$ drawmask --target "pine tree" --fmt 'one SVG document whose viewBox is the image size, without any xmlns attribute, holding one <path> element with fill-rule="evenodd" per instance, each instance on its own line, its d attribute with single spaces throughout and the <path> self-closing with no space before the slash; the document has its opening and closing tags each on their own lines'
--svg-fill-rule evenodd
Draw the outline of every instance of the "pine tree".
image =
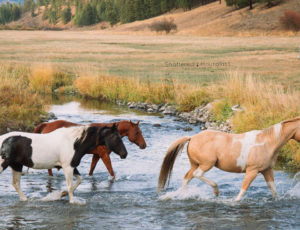
<svg viewBox="0 0 300 230">
<path fill-rule="evenodd" d="M 112 25 L 116 24 L 118 22 L 118 18 L 117 15 L 116 10 L 112 2 L 111 1 L 107 1 L 106 6 L 106 17 L 107 19 L 110 23 Z"/>
</svg>

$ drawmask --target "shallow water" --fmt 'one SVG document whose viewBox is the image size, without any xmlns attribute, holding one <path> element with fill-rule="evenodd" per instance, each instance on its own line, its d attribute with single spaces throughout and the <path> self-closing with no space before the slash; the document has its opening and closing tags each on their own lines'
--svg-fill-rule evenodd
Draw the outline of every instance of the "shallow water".
<svg viewBox="0 0 300 230">
<path fill-rule="evenodd" d="M 92 155 L 86 155 L 78 168 L 84 179 L 74 194 L 81 205 L 69 204 L 67 198 L 57 199 L 57 194 L 62 190 L 66 189 L 63 172 L 54 170 L 54 177 L 50 178 L 45 170 L 30 170 L 28 175 L 22 176 L 21 185 L 23 191 L 30 199 L 26 202 L 20 202 L 18 196 L 11 183 L 11 170 L 7 169 L 0 175 L 0 229 L 30 229 L 35 228 L 54 229 L 201 229 L 300 229 L 300 174 L 295 176 L 281 171 L 275 171 L 275 182 L 279 196 L 274 201 L 262 176 L 258 176 L 248 191 L 245 198 L 239 203 L 232 202 L 233 198 L 238 194 L 244 174 L 225 173 L 217 169 L 213 169 L 205 175 L 218 183 L 221 195 L 217 198 L 213 194 L 211 187 L 196 179 L 190 183 L 187 192 L 183 193 L 180 189 L 182 178 L 189 168 L 189 162 L 185 151 L 177 158 L 169 189 L 161 195 L 156 194 L 157 181 L 161 163 L 169 145 L 181 136 L 192 135 L 200 131 L 195 125 L 190 133 L 182 130 L 188 124 L 175 122 L 172 117 L 161 118 L 143 113 L 130 111 L 106 104 L 94 105 L 90 104 L 81 105 L 77 101 L 64 104 L 51 106 L 50 110 L 56 114 L 58 118 L 80 123 L 95 122 L 110 122 L 124 119 L 141 120 L 140 126 L 148 146 L 145 150 L 141 150 L 135 145 L 129 142 L 126 136 L 123 140 L 129 153 L 127 159 L 123 160 L 113 153 L 111 155 L 113 167 L 116 173 L 116 181 L 111 184 L 109 174 L 100 160 L 92 177 L 88 175 Z M 162 127 L 154 127 L 158 122 Z"/>
</svg>

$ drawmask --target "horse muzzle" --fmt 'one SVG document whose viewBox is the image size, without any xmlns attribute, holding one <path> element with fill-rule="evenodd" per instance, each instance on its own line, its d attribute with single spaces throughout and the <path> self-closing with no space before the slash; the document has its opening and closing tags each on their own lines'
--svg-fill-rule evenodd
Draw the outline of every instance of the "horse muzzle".
<svg viewBox="0 0 300 230">
<path fill-rule="evenodd" d="M 146 143 L 141 144 L 139 145 L 140 149 L 145 149 L 147 147 Z"/>
<path fill-rule="evenodd" d="M 120 157 L 122 159 L 126 159 L 127 155 L 127 151 L 125 154 L 121 154 Z"/>
</svg>

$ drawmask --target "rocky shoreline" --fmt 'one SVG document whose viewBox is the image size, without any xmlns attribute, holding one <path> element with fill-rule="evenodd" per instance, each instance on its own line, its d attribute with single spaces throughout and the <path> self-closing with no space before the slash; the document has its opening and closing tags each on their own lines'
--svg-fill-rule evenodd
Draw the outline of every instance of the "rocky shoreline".
<svg viewBox="0 0 300 230">
<path fill-rule="evenodd" d="M 213 120 L 213 116 L 211 112 L 212 104 L 210 103 L 206 105 L 200 106 L 189 112 L 179 112 L 175 105 L 167 104 L 151 104 L 139 102 L 127 102 L 117 101 L 118 106 L 125 106 L 131 109 L 136 109 L 148 112 L 149 113 L 159 113 L 163 115 L 168 115 L 176 117 L 174 120 L 175 121 L 183 122 L 184 121 L 190 124 L 195 125 L 199 125 L 201 130 L 210 129 L 219 130 L 225 132 L 231 132 L 232 128 L 228 120 L 225 122 L 217 122 Z M 186 131 L 193 130 L 189 127 L 186 127 Z"/>
</svg>

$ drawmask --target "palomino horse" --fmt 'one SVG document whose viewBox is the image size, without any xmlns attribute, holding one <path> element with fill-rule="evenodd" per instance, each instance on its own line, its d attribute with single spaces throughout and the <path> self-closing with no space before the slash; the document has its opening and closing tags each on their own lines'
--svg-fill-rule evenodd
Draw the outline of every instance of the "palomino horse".
<svg viewBox="0 0 300 230">
<path fill-rule="evenodd" d="M 58 129 L 51 133 L 47 134 L 37 134 L 21 132 L 11 132 L 4 135 L 0 136 L 1 155 L 0 162 L 0 173 L 9 166 L 12 168 L 13 179 L 12 183 L 19 195 L 21 200 L 24 201 L 27 199 L 20 189 L 20 180 L 22 169 L 24 165 L 31 168 L 38 169 L 47 169 L 55 167 L 62 168 L 65 175 L 70 203 L 74 202 L 73 197 L 73 193 L 81 182 L 81 177 L 76 167 L 80 164 L 81 158 L 88 152 L 100 145 L 105 145 L 108 149 L 117 153 L 124 159 L 127 155 L 127 151 L 117 130 L 116 124 L 110 127 L 84 126 Z M 72 185 L 73 176 L 74 174 L 77 180 L 73 187 Z"/>
<path fill-rule="evenodd" d="M 185 189 L 189 181 L 194 177 L 199 179 L 213 187 L 215 195 L 220 194 L 216 183 L 204 177 L 204 173 L 211 169 L 214 166 L 222 170 L 229 172 L 241 173 L 246 172 L 240 192 L 234 201 L 240 201 L 252 182 L 256 177 L 258 173 L 262 173 L 274 198 L 276 195 L 276 189 L 274 183 L 274 176 L 273 169 L 275 165 L 279 150 L 288 140 L 293 139 L 300 142 L 300 117 L 281 122 L 263 130 L 255 130 L 240 134 L 232 134 L 210 130 L 203 131 L 191 137 L 183 137 L 174 142 L 168 150 L 163 162 L 160 173 L 158 185 L 158 191 L 163 189 L 170 178 L 175 160 L 178 154 L 183 148 L 186 142 L 189 142 L 187 151 L 191 167 L 184 177 L 182 187 Z"/>
<path fill-rule="evenodd" d="M 118 124 L 118 130 L 121 137 L 127 136 L 130 141 L 134 143 L 142 149 L 146 149 L 146 143 L 143 137 L 142 132 L 139 128 L 139 122 L 135 123 L 128 121 L 119 121 L 121 122 L 109 123 L 93 123 L 90 125 L 100 127 L 107 126 L 111 126 L 114 124 Z M 94 154 L 93 157 L 89 173 L 89 175 L 92 175 L 98 161 L 101 158 L 107 169 L 112 177 L 114 178 L 114 172 L 112 167 L 111 160 L 109 154 L 112 152 L 104 146 L 98 146 L 88 153 Z M 57 120 L 57 121 L 42 123 L 34 129 L 34 133 L 48 133 L 53 131 L 59 128 L 63 127 L 80 126 L 79 124 L 74 123 L 63 120 Z M 53 176 L 51 168 L 48 172 L 50 176 Z"/>
</svg>

